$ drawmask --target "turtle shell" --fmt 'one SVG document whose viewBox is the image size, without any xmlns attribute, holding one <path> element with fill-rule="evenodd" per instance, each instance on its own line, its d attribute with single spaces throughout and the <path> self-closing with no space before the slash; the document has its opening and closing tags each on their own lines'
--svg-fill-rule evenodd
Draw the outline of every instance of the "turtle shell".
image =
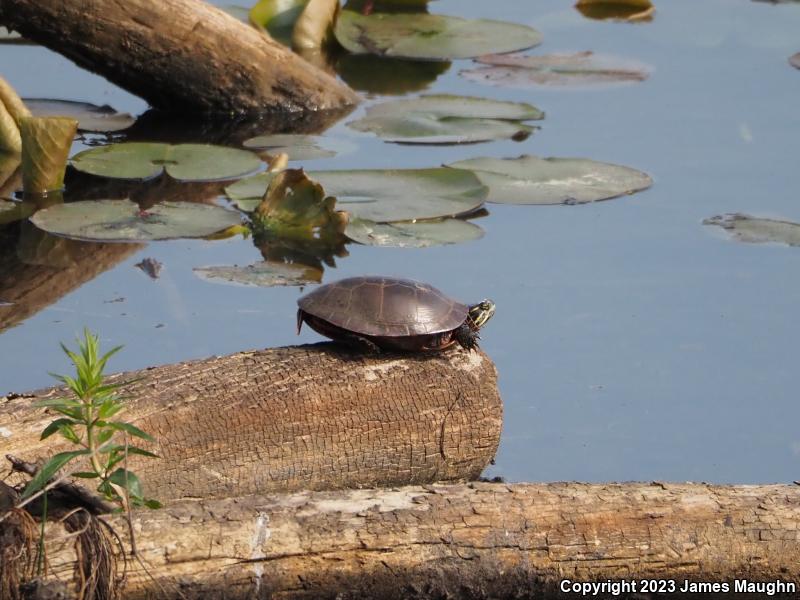
<svg viewBox="0 0 800 600">
<path fill-rule="evenodd" d="M 447 332 L 456 329 L 464 323 L 468 315 L 468 307 L 450 298 L 431 285 L 411 280 L 386 277 L 367 276 L 348 278 L 321 286 L 298 300 L 300 310 L 324 320 L 344 330 L 363 335 L 381 337 L 409 337 Z"/>
</svg>

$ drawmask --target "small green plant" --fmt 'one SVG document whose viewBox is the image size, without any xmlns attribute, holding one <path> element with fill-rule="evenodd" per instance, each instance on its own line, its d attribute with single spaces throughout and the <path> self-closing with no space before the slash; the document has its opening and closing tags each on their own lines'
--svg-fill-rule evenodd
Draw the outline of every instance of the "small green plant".
<svg viewBox="0 0 800 600">
<path fill-rule="evenodd" d="M 73 477 L 99 480 L 97 491 L 107 499 L 125 508 L 133 506 L 161 507 L 158 501 L 144 497 L 140 479 L 126 467 L 127 456 L 133 454 L 157 458 L 154 453 L 127 443 L 128 435 L 152 442 L 151 436 L 130 423 L 111 419 L 124 409 L 124 398 L 117 392 L 125 383 L 107 383 L 103 372 L 110 357 L 120 350 L 120 345 L 99 357 L 99 339 L 85 328 L 83 341 L 78 340 L 78 352 L 72 352 L 62 342 L 61 346 L 76 368 L 75 377 L 51 374 L 66 385 L 75 397 L 50 399 L 38 402 L 36 406 L 49 408 L 62 415 L 46 426 L 41 435 L 43 440 L 57 433 L 80 449 L 61 452 L 51 457 L 38 471 L 25 488 L 21 500 L 27 498 L 44 488 L 52 477 L 70 463 L 84 457 L 88 467 L 71 473 Z"/>
</svg>

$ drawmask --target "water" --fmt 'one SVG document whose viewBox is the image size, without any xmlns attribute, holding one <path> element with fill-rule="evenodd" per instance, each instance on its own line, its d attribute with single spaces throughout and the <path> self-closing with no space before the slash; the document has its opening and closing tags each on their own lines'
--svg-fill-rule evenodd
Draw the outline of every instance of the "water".
<svg viewBox="0 0 800 600">
<path fill-rule="evenodd" d="M 515 481 L 693 480 L 752 483 L 790 481 L 800 472 L 800 412 L 794 351 L 800 330 L 794 312 L 800 304 L 800 250 L 783 246 L 738 244 L 700 223 L 706 216 L 735 211 L 800 221 L 796 181 L 800 151 L 797 105 L 800 74 L 786 58 L 799 50 L 800 6 L 724 0 L 660 2 L 652 23 L 630 24 L 589 21 L 563 2 L 441 0 L 430 6 L 433 12 L 533 24 L 546 36 L 540 52 L 591 50 L 637 59 L 656 68 L 647 82 L 622 88 L 586 91 L 516 90 L 479 85 L 457 76 L 472 61 L 456 61 L 427 90 L 531 102 L 547 112 L 541 131 L 526 141 L 430 148 L 389 145 L 338 124 L 327 133 L 355 142 L 356 151 L 308 164 L 313 168 L 425 167 L 476 156 L 579 156 L 636 167 L 654 176 L 652 190 L 595 205 L 543 207 L 489 206 L 490 216 L 477 221 L 486 231 L 484 239 L 464 245 L 419 250 L 348 247 L 350 254 L 326 270 L 325 281 L 371 272 L 425 279 L 465 302 L 492 296 L 499 310 L 484 332 L 482 346 L 497 363 L 506 418 L 497 464 L 488 472 Z M 193 266 L 254 263 L 262 257 L 250 241 L 229 240 L 220 242 L 182 241 L 149 244 L 0 336 L 0 392 L 22 391 L 51 383 L 45 372 L 69 369 L 57 342 L 71 340 L 86 326 L 100 333 L 104 343 L 126 345 L 111 366 L 117 371 L 252 348 L 316 341 L 313 331 L 294 336 L 295 288 L 258 289 L 211 284 L 192 275 Z M 145 103 L 40 47 L 0 47 L 0 71 L 23 96 L 84 100 L 138 113 Z M 164 263 L 160 279 L 152 281 L 134 265 L 147 256 Z"/>
</svg>

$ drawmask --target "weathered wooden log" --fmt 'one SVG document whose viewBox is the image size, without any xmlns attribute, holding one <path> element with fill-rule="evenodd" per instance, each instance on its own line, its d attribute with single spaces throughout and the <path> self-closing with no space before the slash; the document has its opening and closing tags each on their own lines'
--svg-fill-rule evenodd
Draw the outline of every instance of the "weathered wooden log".
<svg viewBox="0 0 800 600">
<path fill-rule="evenodd" d="M 102 75 L 114 83 L 145 99 L 154 107 L 173 112 L 217 113 L 222 115 L 284 111 L 336 109 L 359 102 L 357 95 L 344 84 L 306 62 L 275 41 L 218 9 L 198 0 L 79 0 L 58 0 L 43 2 L 36 0 L 0 0 L 0 23 L 69 58 L 82 67 Z"/>
<path fill-rule="evenodd" d="M 558 592 L 571 582 L 629 582 L 626 591 L 642 592 L 642 579 L 667 580 L 664 590 L 678 592 L 686 581 L 727 583 L 734 592 L 735 580 L 784 583 L 783 592 L 800 583 L 800 487 L 783 485 L 757 486 L 716 486 L 701 484 L 475 484 L 415 487 L 393 489 L 322 492 L 174 503 L 159 511 L 136 511 L 133 521 L 139 554 L 152 575 L 145 575 L 140 564 L 129 563 L 125 598 L 278 598 L 282 599 L 355 598 L 521 598 L 566 597 Z M 73 569 L 72 550 L 61 546 L 48 549 L 48 558 L 56 573 L 68 579 Z M 122 517 L 112 518 L 114 528 L 124 535 L 126 527 Z M 594 597 L 613 597 L 608 587 Z M 623 597 L 651 597 L 627 593 Z"/>
<path fill-rule="evenodd" d="M 476 478 L 494 456 L 500 437 L 502 410 L 493 362 L 482 352 L 450 351 L 431 356 L 407 355 L 362 356 L 327 343 L 310 346 L 278 348 L 157 367 L 110 377 L 111 381 L 139 380 L 123 389 L 128 407 L 121 415 L 157 438 L 152 448 L 161 460 L 130 456 L 130 467 L 143 479 L 146 494 L 159 500 L 187 497 L 203 498 L 306 489 L 331 489 L 419 483 Z M 54 390 L 0 401 L 0 454 L 10 453 L 30 462 L 58 451 L 51 438 L 41 443 L 38 435 L 53 416 L 30 406 L 35 400 L 61 393 Z"/>
</svg>

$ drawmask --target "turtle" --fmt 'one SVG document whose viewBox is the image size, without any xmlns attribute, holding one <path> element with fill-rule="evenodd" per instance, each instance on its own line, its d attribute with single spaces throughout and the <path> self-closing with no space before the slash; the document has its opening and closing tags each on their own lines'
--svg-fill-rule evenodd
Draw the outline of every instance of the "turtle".
<svg viewBox="0 0 800 600">
<path fill-rule="evenodd" d="M 407 279 L 377 276 L 361 276 L 344 279 L 323 285 L 298 299 L 297 326 L 298 335 L 304 322 L 320 334 L 373 354 L 382 350 L 419 352 L 444 350 L 457 343 L 467 350 L 478 349 L 478 330 L 494 315 L 495 305 L 491 300 L 484 300 L 470 307 L 450 298 L 429 284 Z"/>
</svg>

